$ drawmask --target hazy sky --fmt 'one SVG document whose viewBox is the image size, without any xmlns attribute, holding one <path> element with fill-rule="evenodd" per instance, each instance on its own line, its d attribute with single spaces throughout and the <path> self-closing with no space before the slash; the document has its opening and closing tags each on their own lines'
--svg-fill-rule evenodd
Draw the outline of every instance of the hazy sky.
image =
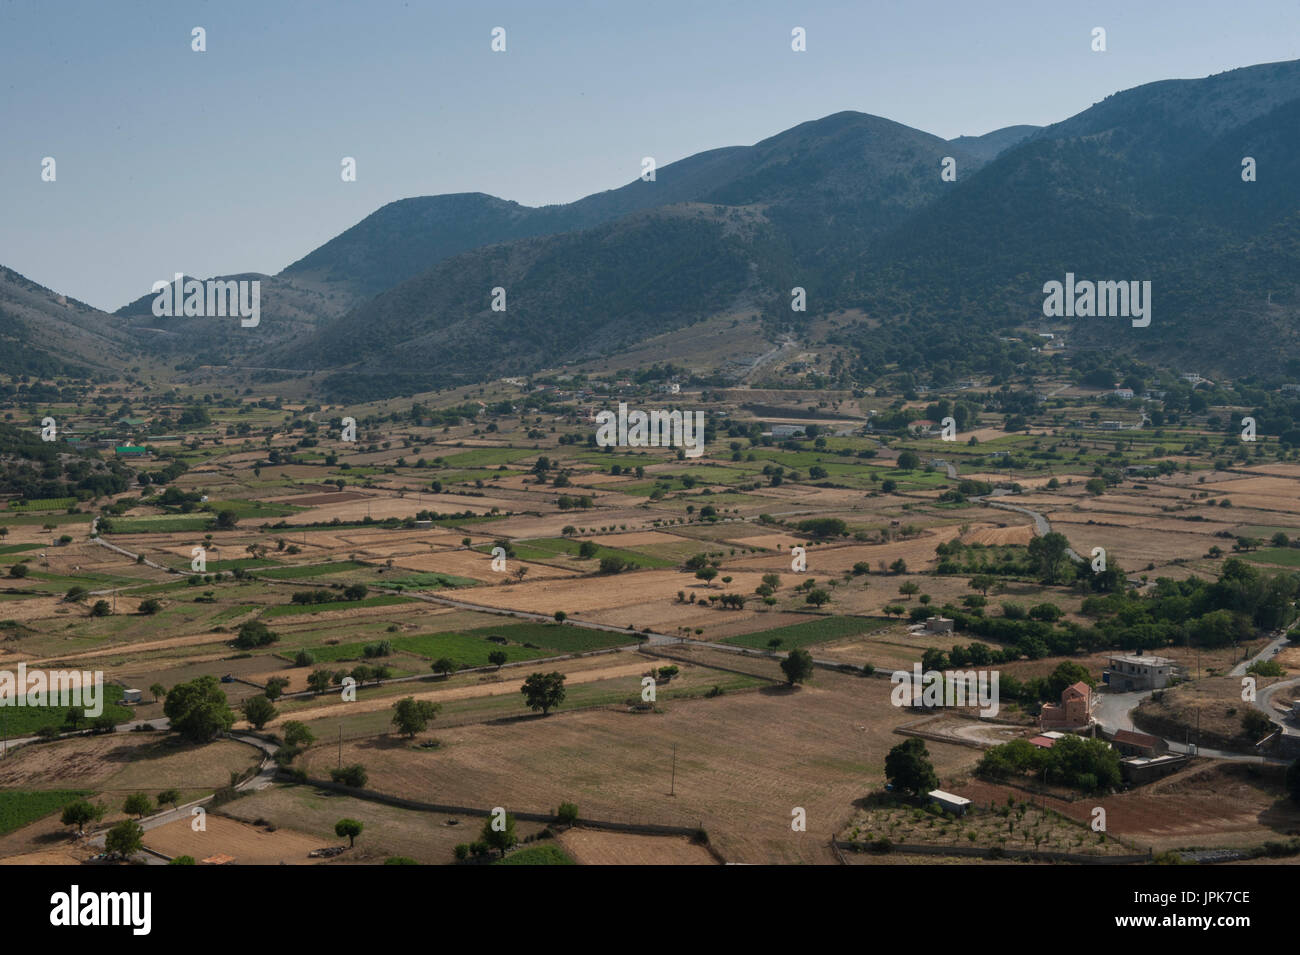
<svg viewBox="0 0 1300 955">
<path fill-rule="evenodd" d="M 112 311 L 179 270 L 201 276 L 249 271 L 274 273 L 393 199 L 477 190 L 530 205 L 564 202 L 632 181 L 647 154 L 661 165 L 708 148 L 753 143 L 801 122 L 846 109 L 874 113 L 947 138 L 1020 123 L 1049 124 L 1086 108 L 1113 92 L 1157 79 L 1199 77 L 1243 65 L 1300 58 L 1300 6 L 1292 0 L 1123 0 L 1119 2 L 876 0 L 777 3 L 766 0 L 431 2 L 103 0 L 64 3 L 0 0 L 0 263 L 44 285 Z M 340 160 L 357 158 L 357 182 L 341 182 Z M 41 181 L 41 161 L 48 155 L 57 161 L 57 181 Z M 491 29 L 506 28 L 507 52 L 491 52 Z M 1108 52 L 1092 53 L 1090 32 L 1105 27 Z M 791 29 L 807 30 L 807 52 L 791 51 Z M 191 29 L 206 29 L 207 52 L 191 51 Z"/>
</svg>

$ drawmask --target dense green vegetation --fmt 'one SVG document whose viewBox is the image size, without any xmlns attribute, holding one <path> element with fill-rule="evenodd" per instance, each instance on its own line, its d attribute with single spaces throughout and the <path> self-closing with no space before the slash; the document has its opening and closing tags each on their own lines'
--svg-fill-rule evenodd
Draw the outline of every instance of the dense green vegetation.
<svg viewBox="0 0 1300 955">
<path fill-rule="evenodd" d="M 3 790 L 0 794 L 0 835 L 6 834 L 62 809 L 69 804 L 91 794 L 85 790 L 37 790 L 33 791 Z"/>
</svg>

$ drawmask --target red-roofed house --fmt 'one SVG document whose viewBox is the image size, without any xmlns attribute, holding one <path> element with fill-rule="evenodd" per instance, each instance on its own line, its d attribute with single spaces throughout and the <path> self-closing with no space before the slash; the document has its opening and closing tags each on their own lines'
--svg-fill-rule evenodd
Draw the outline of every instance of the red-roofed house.
<svg viewBox="0 0 1300 955">
<path fill-rule="evenodd" d="M 1117 731 L 1112 738 L 1111 742 L 1115 749 L 1126 756 L 1152 757 L 1166 753 L 1168 749 L 1168 744 L 1164 739 L 1144 733 L 1122 729 Z"/>
<path fill-rule="evenodd" d="M 1087 683 L 1081 681 L 1067 687 L 1062 693 L 1060 704 L 1044 704 L 1040 714 L 1040 728 L 1056 730 L 1086 728 L 1092 724 L 1096 697 L 1092 689 Z"/>
</svg>

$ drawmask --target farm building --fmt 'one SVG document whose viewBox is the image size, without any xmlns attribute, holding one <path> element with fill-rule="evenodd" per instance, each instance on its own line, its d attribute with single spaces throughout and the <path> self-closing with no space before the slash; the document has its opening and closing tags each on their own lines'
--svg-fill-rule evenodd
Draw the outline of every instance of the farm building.
<svg viewBox="0 0 1300 955">
<path fill-rule="evenodd" d="M 1122 729 L 1115 732 L 1111 740 L 1112 746 L 1124 756 L 1151 757 L 1162 755 L 1168 751 L 1168 744 L 1164 739 L 1144 733 Z"/>
<path fill-rule="evenodd" d="M 956 815 L 964 815 L 971 804 L 972 800 L 937 789 L 927 793 L 931 800 L 942 808 Z"/>
<path fill-rule="evenodd" d="M 773 425 L 771 434 L 773 438 L 787 438 L 806 434 L 806 426 L 798 425 L 781 424 L 783 425 Z"/>
<path fill-rule="evenodd" d="M 1102 672 L 1103 683 L 1118 692 L 1126 692 L 1134 690 L 1157 689 L 1167 686 L 1177 674 L 1177 667 L 1173 660 L 1165 657 L 1136 654 L 1122 654 L 1109 657 L 1109 667 Z"/>
<path fill-rule="evenodd" d="M 1120 760 L 1121 774 L 1125 781 L 1133 785 L 1140 785 L 1165 776 L 1179 769 L 1190 760 L 1190 755 L 1166 753 L 1158 756 L 1132 756 Z"/>
<path fill-rule="evenodd" d="M 954 620 L 940 616 L 926 618 L 925 625 L 925 633 L 944 633 L 953 632 L 954 628 Z"/>
<path fill-rule="evenodd" d="M 123 689 L 122 702 L 129 703 L 139 703 L 142 699 L 142 691 L 138 689 Z"/>
</svg>

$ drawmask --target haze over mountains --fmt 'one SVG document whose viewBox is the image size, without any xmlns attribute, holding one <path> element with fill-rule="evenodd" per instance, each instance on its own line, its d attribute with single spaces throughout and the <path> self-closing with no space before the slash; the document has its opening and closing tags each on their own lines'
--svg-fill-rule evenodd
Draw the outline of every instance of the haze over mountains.
<svg viewBox="0 0 1300 955">
<path fill-rule="evenodd" d="M 153 317 L 149 293 L 110 316 L 78 303 L 72 311 L 52 292 L 0 271 L 4 371 L 113 366 L 135 349 L 189 367 L 206 364 L 324 372 L 327 398 L 355 400 L 426 390 L 593 357 L 719 315 L 756 315 L 772 330 L 804 331 L 808 319 L 848 308 L 868 317 L 835 333 L 836 342 L 852 346 L 864 374 L 919 364 L 938 377 L 1005 369 L 1009 347 L 997 340 L 1012 329 L 1042 323 L 1042 284 L 1072 271 L 1082 278 L 1153 281 L 1153 324 L 1140 330 L 1119 319 L 1075 320 L 1070 345 L 1141 352 L 1144 358 L 1233 373 L 1286 371 L 1288 346 L 1296 344 L 1300 109 L 1300 61 L 1244 68 L 1198 80 L 1167 80 L 1124 91 L 1050 127 L 1018 126 L 948 141 L 872 115 L 847 111 L 802 124 L 751 146 L 716 149 L 661 167 L 655 177 L 567 204 L 535 208 L 477 193 L 413 198 L 390 203 L 274 276 L 238 276 L 262 279 L 262 321 L 255 330 L 230 319 Z M 790 289 L 807 289 L 808 312 L 790 312 Z M 1258 162 L 1258 182 L 1242 182 L 1242 158 Z M 506 289 L 507 311 L 491 311 L 491 289 Z M 940 179 L 943 157 L 956 159 L 957 181 Z"/>
</svg>

